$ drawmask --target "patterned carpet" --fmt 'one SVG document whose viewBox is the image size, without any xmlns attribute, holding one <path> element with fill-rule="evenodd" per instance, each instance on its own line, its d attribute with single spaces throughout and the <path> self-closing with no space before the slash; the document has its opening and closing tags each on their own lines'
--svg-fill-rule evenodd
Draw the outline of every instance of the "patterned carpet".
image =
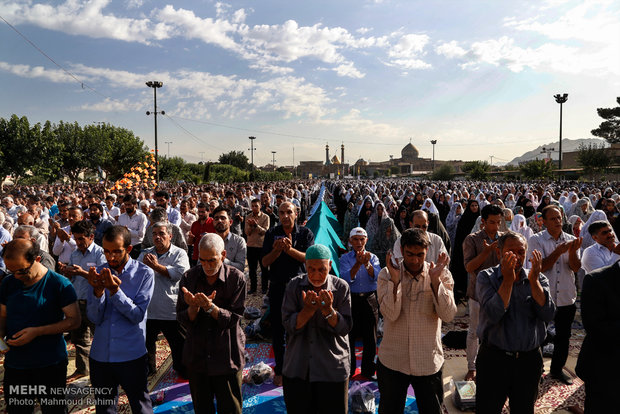
<svg viewBox="0 0 620 414">
<path fill-rule="evenodd" d="M 193 408 L 188 383 L 178 378 L 172 368 L 170 352 L 166 341 L 162 336 L 157 345 L 157 373 L 149 379 L 149 388 L 153 400 L 160 399 L 160 403 L 154 405 L 154 413 L 180 413 L 193 412 Z M 561 409 L 572 410 L 574 406 L 582 410 L 585 394 L 583 383 L 573 371 L 567 370 L 574 377 L 574 384 L 570 386 L 561 384 L 545 375 L 540 385 L 539 398 L 536 404 L 535 414 L 549 414 Z M 286 413 L 281 387 L 275 387 L 270 380 L 260 385 L 243 384 L 243 412 L 249 414 Z M 245 345 L 249 356 L 249 362 L 244 370 L 244 374 L 254 365 L 262 361 L 273 367 L 273 352 L 270 343 L 254 343 Z M 577 357 L 584 335 L 579 313 L 573 326 L 573 333 L 569 352 L 572 357 Z M 451 330 L 467 330 L 467 316 L 462 316 L 443 326 L 444 333 Z M 79 400 L 69 406 L 69 413 L 94 413 L 94 407 L 83 404 Z M 465 359 L 465 349 L 444 348 L 445 359 Z M 413 391 L 410 386 L 408 394 L 405 413 L 409 414 L 418 412 Z M 119 413 L 131 413 L 125 394 L 121 393 L 119 400 Z M 89 383 L 88 377 L 68 383 L 69 387 L 88 387 Z M 67 373 L 73 373 L 74 348 L 70 344 L 68 348 L 70 362 Z M 374 391 L 378 405 L 380 398 L 376 384 L 372 382 L 362 382 Z M 0 412 L 6 412 L 2 388 L 0 388 Z M 361 360 L 361 350 L 358 346 L 356 350 L 359 367 Z M 3 379 L 4 370 L 0 367 L 0 380 Z M 503 412 L 508 414 L 510 410 L 506 407 Z M 448 414 L 448 409 L 444 406 L 444 413 Z M 41 412 L 38 408 L 35 412 Z"/>
</svg>

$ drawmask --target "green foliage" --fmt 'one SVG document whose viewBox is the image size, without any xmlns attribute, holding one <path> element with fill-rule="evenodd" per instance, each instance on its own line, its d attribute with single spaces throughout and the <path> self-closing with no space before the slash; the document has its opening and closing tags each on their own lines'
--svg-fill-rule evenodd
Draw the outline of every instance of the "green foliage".
<svg viewBox="0 0 620 414">
<path fill-rule="evenodd" d="M 453 175 L 454 171 L 454 168 L 449 164 L 445 164 L 435 170 L 432 174 L 431 177 L 433 180 L 437 180 L 446 181 L 451 179 Z"/>
<path fill-rule="evenodd" d="M 581 144 L 578 149 L 577 161 L 582 167 L 584 173 L 593 177 L 594 178 L 598 175 L 603 174 L 608 171 L 613 162 L 612 158 L 605 149 L 604 145 L 589 144 L 588 146 Z"/>
<path fill-rule="evenodd" d="M 250 173 L 250 181 L 278 181 L 289 180 L 293 178 L 291 173 L 287 171 L 282 172 L 282 171 L 267 172 L 267 171 L 256 170 Z"/>
<path fill-rule="evenodd" d="M 220 164 L 225 164 L 233 166 L 243 170 L 249 170 L 251 167 L 249 163 L 248 157 L 241 151 L 231 151 L 220 155 L 218 160 Z"/>
<path fill-rule="evenodd" d="M 53 124 L 49 121 L 31 126 L 27 118 L 14 115 L 9 119 L 0 118 L 0 173 L 11 176 L 15 183 L 27 176 L 36 177 L 35 181 L 43 179 L 48 183 L 67 177 L 74 186 L 83 174 L 94 178 L 99 168 L 106 173 L 106 179 L 116 180 L 131 169 L 136 163 L 143 160 L 147 151 L 143 142 L 130 131 L 123 128 L 107 125 L 96 126 L 92 125 L 80 126 L 77 122 Z"/>
<path fill-rule="evenodd" d="M 148 149 L 139 137 L 134 136 L 133 132 L 124 128 L 113 126 L 109 124 L 104 124 L 92 129 L 88 129 L 89 133 L 100 136 L 99 140 L 102 144 L 102 149 L 105 149 L 105 154 L 100 163 L 100 168 L 105 172 L 106 183 L 109 181 L 115 181 L 123 176 L 131 167 L 144 160 L 145 155 L 148 154 Z"/>
<path fill-rule="evenodd" d="M 212 164 L 210 168 L 210 181 L 222 183 L 239 182 L 243 182 L 248 181 L 249 176 L 249 172 L 236 167 L 231 165 L 221 164 Z"/>
<path fill-rule="evenodd" d="M 469 161 L 465 162 L 462 168 L 463 172 L 467 173 L 471 179 L 476 180 L 486 180 L 491 167 L 489 163 L 485 161 Z"/>
<path fill-rule="evenodd" d="M 528 162 L 521 165 L 520 169 L 523 175 L 527 179 L 544 179 L 553 177 L 553 162 L 547 162 L 544 160 L 533 160 Z"/>
<path fill-rule="evenodd" d="M 611 144 L 616 143 L 620 143 L 620 96 L 615 99 L 619 106 L 612 108 L 598 108 L 597 111 L 598 115 L 605 120 L 600 124 L 598 128 L 591 131 L 591 133 L 595 136 L 601 137 Z"/>
<path fill-rule="evenodd" d="M 198 184 L 202 182 L 204 166 L 202 165 L 188 163 L 180 157 L 177 156 L 169 158 L 164 156 L 159 158 L 159 172 L 161 181 L 166 181 L 171 183 L 175 183 L 182 180 L 191 183 Z"/>
</svg>

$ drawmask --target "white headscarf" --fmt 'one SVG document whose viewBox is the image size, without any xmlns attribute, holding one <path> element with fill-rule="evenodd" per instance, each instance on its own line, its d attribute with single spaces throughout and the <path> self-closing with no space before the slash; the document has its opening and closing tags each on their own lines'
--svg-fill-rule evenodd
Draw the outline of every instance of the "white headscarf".
<svg viewBox="0 0 620 414">
<path fill-rule="evenodd" d="M 525 238 L 529 242 L 530 237 L 535 234 L 532 229 L 527 225 L 527 221 L 525 217 L 521 214 L 515 214 L 510 226 L 510 230 L 522 234 Z"/>
<path fill-rule="evenodd" d="M 587 221 L 582 228 L 581 233 L 582 238 L 583 236 L 583 242 L 581 248 L 582 252 L 588 247 L 597 243 L 593 239 L 588 230 L 590 224 L 596 221 L 608 221 L 607 217 L 604 211 L 600 210 L 595 210 Z M 618 238 L 616 234 L 616 238 L 615 242 L 618 243 Z"/>
<path fill-rule="evenodd" d="M 421 208 L 422 210 L 426 210 L 439 216 L 439 212 L 437 208 L 431 198 L 426 198 L 423 203 Z"/>
</svg>

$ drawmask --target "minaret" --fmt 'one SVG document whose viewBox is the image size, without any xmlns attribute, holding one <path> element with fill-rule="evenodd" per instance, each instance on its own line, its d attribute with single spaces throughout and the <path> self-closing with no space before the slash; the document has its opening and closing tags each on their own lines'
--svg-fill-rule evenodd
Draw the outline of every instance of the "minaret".
<svg viewBox="0 0 620 414">
<path fill-rule="evenodd" d="M 345 164 L 344 157 L 344 150 L 345 148 L 344 143 L 342 143 L 341 148 L 341 157 L 340 161 L 343 165 Z"/>
<path fill-rule="evenodd" d="M 325 147 L 326 154 L 326 158 L 325 165 L 329 165 L 330 164 L 329 155 L 329 146 L 327 143 Z"/>
</svg>

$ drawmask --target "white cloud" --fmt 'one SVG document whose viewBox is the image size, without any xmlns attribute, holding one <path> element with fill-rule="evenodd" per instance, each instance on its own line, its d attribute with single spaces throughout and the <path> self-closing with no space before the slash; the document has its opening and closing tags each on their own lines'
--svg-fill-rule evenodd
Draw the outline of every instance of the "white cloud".
<svg viewBox="0 0 620 414">
<path fill-rule="evenodd" d="M 102 101 L 94 104 L 84 104 L 78 109 L 99 112 L 106 112 L 129 111 L 137 111 L 143 108 L 145 104 L 144 102 L 138 102 L 127 99 L 122 101 L 114 100 L 107 98 Z"/>
<path fill-rule="evenodd" d="M 375 138 L 393 139 L 405 135 L 404 131 L 387 123 L 376 122 L 372 120 L 363 118 L 360 110 L 353 108 L 347 113 L 339 118 L 323 119 L 316 121 L 320 125 L 333 126 L 341 128 L 346 131 L 353 132 L 359 135 Z"/>
<path fill-rule="evenodd" d="M 352 62 L 348 62 L 350 63 L 342 64 L 335 68 L 334 69 L 339 76 L 355 78 L 362 79 L 365 75 L 361 72 L 355 68 Z"/>
<path fill-rule="evenodd" d="M 153 41 L 169 38 L 172 27 L 163 23 L 154 23 L 147 19 L 137 19 L 117 17 L 111 14 L 103 14 L 103 10 L 108 6 L 111 0 L 93 0 L 89 1 L 67 0 L 63 3 L 55 6 L 44 4 L 33 4 L 29 2 L 16 2 L 2 1 L 1 5 L 6 19 L 16 25 L 24 23 L 30 23 L 47 29 L 59 31 L 73 35 L 82 35 L 95 38 L 106 38 L 144 43 L 148 44 Z"/>
<path fill-rule="evenodd" d="M 458 58 L 462 58 L 466 55 L 467 51 L 458 45 L 457 41 L 449 41 L 451 42 L 442 43 L 438 45 L 435 49 L 436 53 L 444 56 L 450 59 Z"/>
<path fill-rule="evenodd" d="M 0 70 L 2 70 L 24 78 L 39 78 L 48 80 L 56 83 L 77 82 L 72 77 L 65 72 L 59 69 L 47 69 L 41 66 L 32 66 L 20 64 L 11 64 L 6 62 L 0 61 Z M 85 81 L 89 79 L 84 78 L 81 80 Z"/>
</svg>

